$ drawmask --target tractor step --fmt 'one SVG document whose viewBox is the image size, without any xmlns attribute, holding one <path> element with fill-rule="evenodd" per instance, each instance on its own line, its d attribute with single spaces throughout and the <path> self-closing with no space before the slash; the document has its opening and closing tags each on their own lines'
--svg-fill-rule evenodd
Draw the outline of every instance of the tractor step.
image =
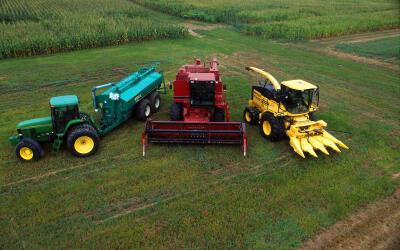
<svg viewBox="0 0 400 250">
<path fill-rule="evenodd" d="M 146 120 L 144 132 L 142 135 L 143 149 L 143 156 L 145 156 L 146 150 L 151 142 L 162 143 L 185 143 L 208 144 L 241 144 L 244 155 L 246 155 L 247 147 L 246 129 L 244 123 L 236 122 L 187 122 L 165 121 L 153 121 L 150 119 Z"/>
<path fill-rule="evenodd" d="M 63 142 L 63 140 L 62 139 L 57 137 L 53 142 L 52 147 L 52 153 L 56 154 L 57 153 L 58 153 Z"/>
</svg>

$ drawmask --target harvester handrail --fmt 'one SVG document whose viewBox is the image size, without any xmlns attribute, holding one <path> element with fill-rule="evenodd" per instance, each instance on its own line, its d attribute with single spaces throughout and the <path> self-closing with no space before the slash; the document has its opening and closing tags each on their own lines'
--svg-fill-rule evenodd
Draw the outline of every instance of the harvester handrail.
<svg viewBox="0 0 400 250">
<path fill-rule="evenodd" d="M 246 67 L 246 70 L 251 70 L 255 72 L 260 74 L 266 78 L 271 82 L 275 89 L 277 91 L 281 89 L 280 83 L 270 74 L 258 68 L 254 67 Z"/>
</svg>

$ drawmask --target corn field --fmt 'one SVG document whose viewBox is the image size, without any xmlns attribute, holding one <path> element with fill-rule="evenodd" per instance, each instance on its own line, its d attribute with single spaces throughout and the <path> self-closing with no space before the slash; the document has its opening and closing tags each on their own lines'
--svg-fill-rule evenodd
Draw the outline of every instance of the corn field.
<svg viewBox="0 0 400 250">
<path fill-rule="evenodd" d="M 313 0 L 299 0 L 295 1 L 289 0 L 249 0 L 245 1 L 237 0 L 219 0 L 209 1 L 187 0 L 183 1 L 179 0 L 135 0 L 140 4 L 172 15 L 209 22 L 221 22 L 234 25 L 247 34 L 270 38 L 281 38 L 291 40 L 297 40 L 335 36 L 360 32 L 395 28 L 399 27 L 400 21 L 399 14 L 400 2 L 396 0 L 383 0 L 375 1 L 369 0 L 327 1 Z"/>
<path fill-rule="evenodd" d="M 27 56 L 60 52 L 128 43 L 160 39 L 185 37 L 188 31 L 181 26 L 166 24 L 161 24 L 155 20 L 149 11 L 131 2 L 123 0 L 45 0 L 0 0 L 0 52 L 1 58 Z"/>
</svg>

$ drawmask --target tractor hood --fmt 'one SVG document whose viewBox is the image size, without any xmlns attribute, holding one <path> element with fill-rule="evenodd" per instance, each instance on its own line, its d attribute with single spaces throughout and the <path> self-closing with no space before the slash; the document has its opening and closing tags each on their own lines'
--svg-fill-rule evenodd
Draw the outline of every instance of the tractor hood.
<svg viewBox="0 0 400 250">
<path fill-rule="evenodd" d="M 29 120 L 24 121 L 19 123 L 16 128 L 18 129 L 29 128 L 37 127 L 46 125 L 50 125 L 52 124 L 52 120 L 51 117 L 44 117 L 40 118 L 37 118 Z"/>
</svg>

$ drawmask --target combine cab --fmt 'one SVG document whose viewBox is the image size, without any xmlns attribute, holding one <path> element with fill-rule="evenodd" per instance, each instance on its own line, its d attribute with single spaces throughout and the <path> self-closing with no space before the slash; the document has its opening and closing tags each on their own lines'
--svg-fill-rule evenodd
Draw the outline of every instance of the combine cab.
<svg viewBox="0 0 400 250">
<path fill-rule="evenodd" d="M 196 143 L 237 144 L 241 145 L 245 156 L 247 147 L 245 123 L 235 122 L 230 122 L 229 111 L 229 106 L 226 100 L 225 93 L 226 85 L 221 81 L 217 67 L 218 63 L 215 58 L 208 67 L 201 65 L 200 60 L 196 60 L 196 65 L 185 65 L 180 68 L 177 74 L 174 84 L 174 102 L 171 108 L 171 121 L 154 121 L 148 119 L 145 126 L 145 130 L 142 136 L 143 140 L 143 155 L 145 155 L 149 142 L 183 143 Z"/>
<path fill-rule="evenodd" d="M 286 135 L 290 138 L 290 144 L 296 153 L 305 158 L 304 152 L 307 152 L 313 156 L 318 157 L 314 150 L 317 149 L 325 154 L 330 155 L 326 148 L 329 147 L 340 153 L 338 146 L 348 149 L 346 145 L 326 131 L 327 123 L 321 120 L 316 120 L 314 112 L 318 110 L 319 98 L 319 88 L 312 84 L 302 80 L 295 80 L 285 81 L 280 84 L 273 76 L 255 67 L 247 67 L 246 70 L 251 70 L 260 74 L 266 78 L 265 83 L 253 86 L 252 91 L 252 97 L 249 101 L 249 105 L 244 111 L 244 119 L 247 123 L 260 125 L 260 130 L 263 136 L 271 141 L 278 141 Z"/>
</svg>

